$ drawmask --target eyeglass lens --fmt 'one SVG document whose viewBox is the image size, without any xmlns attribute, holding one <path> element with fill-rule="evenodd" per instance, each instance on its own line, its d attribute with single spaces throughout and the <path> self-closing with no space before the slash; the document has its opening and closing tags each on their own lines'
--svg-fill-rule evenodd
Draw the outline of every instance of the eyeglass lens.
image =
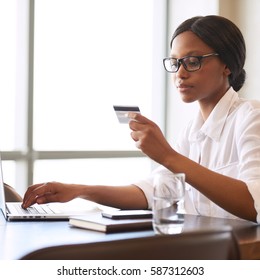
<svg viewBox="0 0 260 280">
<path fill-rule="evenodd" d="M 176 72 L 177 72 L 181 64 L 182 64 L 187 71 L 194 71 L 198 70 L 201 66 L 200 61 L 198 57 L 188 56 L 190 57 L 188 57 L 181 59 L 170 58 L 168 61 L 165 61 L 166 65 L 167 63 L 166 67 L 169 71 Z"/>
</svg>

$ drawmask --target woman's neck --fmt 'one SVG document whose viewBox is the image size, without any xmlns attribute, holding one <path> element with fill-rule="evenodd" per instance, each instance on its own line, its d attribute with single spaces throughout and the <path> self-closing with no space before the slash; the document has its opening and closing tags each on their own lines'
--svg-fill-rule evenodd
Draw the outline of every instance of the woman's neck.
<svg viewBox="0 0 260 280">
<path fill-rule="evenodd" d="M 206 121 L 209 116 L 219 101 L 225 94 L 229 89 L 230 87 L 229 85 L 224 92 L 223 90 L 222 93 L 214 96 L 214 98 L 209 99 L 211 100 L 205 99 L 197 101 L 199 102 L 199 103 L 201 114 L 204 121 Z"/>
</svg>

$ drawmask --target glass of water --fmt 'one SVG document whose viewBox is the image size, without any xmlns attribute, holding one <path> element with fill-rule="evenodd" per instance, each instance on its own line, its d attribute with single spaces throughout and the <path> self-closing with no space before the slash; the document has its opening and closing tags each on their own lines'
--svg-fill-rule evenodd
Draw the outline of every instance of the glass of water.
<svg viewBox="0 0 260 280">
<path fill-rule="evenodd" d="M 182 203 L 184 198 L 185 188 L 185 174 L 181 173 L 175 174 L 166 170 L 155 175 L 154 180 L 153 205 L 153 228 L 156 234 L 164 235 L 167 234 L 177 234 L 182 232 L 184 221 L 184 215 L 180 211 L 180 207 Z"/>
</svg>

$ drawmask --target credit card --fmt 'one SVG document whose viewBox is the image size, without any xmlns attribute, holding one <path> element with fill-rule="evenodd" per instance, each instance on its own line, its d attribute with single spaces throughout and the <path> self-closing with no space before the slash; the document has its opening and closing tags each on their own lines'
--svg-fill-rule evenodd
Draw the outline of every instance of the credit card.
<svg viewBox="0 0 260 280">
<path fill-rule="evenodd" d="M 128 118 L 128 114 L 129 112 L 133 112 L 140 113 L 140 110 L 138 106 L 121 106 L 115 105 L 113 106 L 119 122 L 122 124 L 128 124 L 130 120 L 130 118 Z"/>
</svg>

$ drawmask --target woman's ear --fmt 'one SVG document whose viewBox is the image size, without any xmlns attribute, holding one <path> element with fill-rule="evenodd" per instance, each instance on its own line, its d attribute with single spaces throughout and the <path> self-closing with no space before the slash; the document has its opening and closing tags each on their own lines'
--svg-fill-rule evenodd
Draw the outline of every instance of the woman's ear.
<svg viewBox="0 0 260 280">
<path fill-rule="evenodd" d="M 224 74 L 227 76 L 229 76 L 231 73 L 230 69 L 226 66 L 228 65 L 226 65 L 224 70 Z"/>
</svg>

